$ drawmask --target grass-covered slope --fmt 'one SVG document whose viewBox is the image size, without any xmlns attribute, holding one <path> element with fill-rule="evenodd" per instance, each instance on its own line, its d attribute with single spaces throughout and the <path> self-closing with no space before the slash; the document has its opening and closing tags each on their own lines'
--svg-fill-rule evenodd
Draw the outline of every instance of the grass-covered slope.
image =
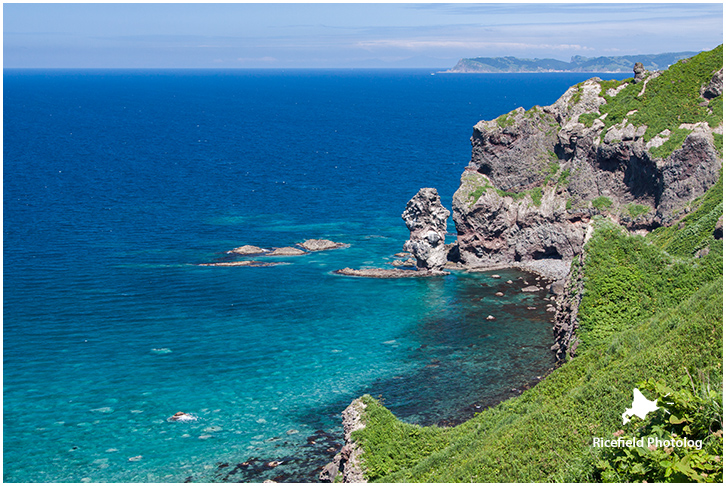
<svg viewBox="0 0 726 486">
<path fill-rule="evenodd" d="M 595 345 L 555 371 L 536 387 L 481 414 L 461 425 L 452 429 L 423 428 L 400 423 L 386 410 L 368 396 L 368 425 L 354 436 L 365 450 L 364 463 L 370 480 L 416 482 L 589 481 L 595 478 L 594 464 L 601 451 L 591 447 L 593 437 L 610 438 L 621 426 L 621 415 L 632 401 L 632 389 L 640 382 L 649 378 L 661 379 L 667 383 L 677 383 L 687 371 L 712 376 L 711 383 L 722 383 L 722 277 L 717 277 L 695 289 L 677 305 L 659 308 L 653 315 Z M 722 255 L 722 242 L 713 241 L 710 246 L 715 260 Z"/>
<path fill-rule="evenodd" d="M 576 357 L 523 395 L 507 401 L 454 428 L 420 427 L 402 423 L 371 397 L 367 397 L 366 427 L 353 435 L 365 451 L 364 462 L 369 480 L 389 482 L 479 482 L 590 481 L 603 480 L 601 459 L 608 451 L 592 447 L 594 437 L 611 438 L 622 426 L 621 415 L 633 401 L 633 388 L 646 379 L 658 380 L 675 387 L 687 376 L 702 376 L 716 386 L 718 397 L 722 397 L 723 241 L 714 239 L 715 214 L 723 211 L 721 181 L 700 200 L 700 206 L 676 226 L 646 237 L 632 236 L 606 219 L 601 220 L 586 249 L 588 255 L 584 263 L 585 291 L 580 311 L 584 344 Z M 721 464 L 712 453 L 714 447 L 722 454 L 722 439 L 707 431 L 703 432 L 717 444 L 701 454 L 714 464 Z M 703 479 L 712 481 L 722 479 L 722 466 Z M 685 478 L 674 473 L 670 478 Z"/>
<path fill-rule="evenodd" d="M 579 310 L 580 328 L 577 335 L 585 348 L 608 338 L 619 331 L 626 329 L 664 309 L 673 308 L 701 287 L 723 275 L 722 246 L 713 242 L 713 231 L 722 213 L 722 177 L 698 202 L 698 209 L 687 216 L 677 225 L 660 228 L 646 237 L 627 236 L 621 228 L 604 220 L 600 223 L 597 235 L 587 246 L 586 263 L 584 268 L 585 290 Z M 696 259 L 695 254 L 705 248 L 701 257 Z"/>
<path fill-rule="evenodd" d="M 712 50 L 701 53 L 689 59 L 684 59 L 670 67 L 659 76 L 648 80 L 644 87 L 642 83 L 629 83 L 630 79 L 621 81 L 603 81 L 601 96 L 607 101 L 595 112 L 585 113 L 579 117 L 579 121 L 590 127 L 596 118 L 604 121 L 603 133 L 626 118 L 637 128 L 643 126 L 647 127 L 643 138 L 646 143 L 667 129 L 671 134 L 665 144 L 651 148 L 651 153 L 657 157 L 666 157 L 681 145 L 692 129 L 680 126 L 705 121 L 713 129 L 723 122 L 723 95 L 718 96 L 705 103 L 700 94 L 701 87 L 708 85 L 714 73 L 723 66 L 723 45 Z M 617 87 L 628 84 L 612 96 L 608 94 L 609 89 Z M 715 142 L 721 151 L 723 141 L 721 135 Z"/>
</svg>

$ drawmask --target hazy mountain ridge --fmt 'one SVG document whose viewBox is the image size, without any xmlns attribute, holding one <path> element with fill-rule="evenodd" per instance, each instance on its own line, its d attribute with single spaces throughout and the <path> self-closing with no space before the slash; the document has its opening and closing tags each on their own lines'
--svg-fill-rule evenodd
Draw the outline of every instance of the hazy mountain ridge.
<svg viewBox="0 0 726 486">
<path fill-rule="evenodd" d="M 646 54 L 641 55 L 588 57 L 578 56 L 573 56 L 569 62 L 553 59 L 527 59 L 510 56 L 502 57 L 489 57 L 463 58 L 451 69 L 444 72 L 449 73 L 518 73 L 565 72 L 631 72 L 634 64 L 640 61 L 648 71 L 667 69 L 671 65 L 680 60 L 694 56 L 697 52 L 680 52 L 678 53 Z"/>
</svg>

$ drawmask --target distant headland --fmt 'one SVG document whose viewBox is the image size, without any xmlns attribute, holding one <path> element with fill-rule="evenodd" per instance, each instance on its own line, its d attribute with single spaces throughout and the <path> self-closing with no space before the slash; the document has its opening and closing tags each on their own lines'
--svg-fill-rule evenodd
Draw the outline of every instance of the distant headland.
<svg viewBox="0 0 726 486">
<path fill-rule="evenodd" d="M 509 56 L 505 57 L 490 57 L 462 58 L 453 68 L 442 72 L 447 73 L 532 73 L 555 72 L 595 72 L 606 73 L 632 72 L 632 66 L 637 62 L 642 63 L 647 71 L 663 70 L 680 60 L 694 56 L 698 52 L 680 52 L 673 53 L 620 56 L 609 56 L 593 57 L 573 56 L 569 62 L 553 59 L 523 59 Z"/>
</svg>

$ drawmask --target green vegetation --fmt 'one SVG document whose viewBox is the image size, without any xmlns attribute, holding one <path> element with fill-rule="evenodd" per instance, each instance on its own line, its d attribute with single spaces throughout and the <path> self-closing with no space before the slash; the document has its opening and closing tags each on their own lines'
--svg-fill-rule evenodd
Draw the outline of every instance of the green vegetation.
<svg viewBox="0 0 726 486">
<path fill-rule="evenodd" d="M 535 387 L 486 411 L 454 428 L 416 427 L 399 422 L 374 400 L 367 397 L 368 426 L 353 435 L 365 451 L 364 459 L 370 481 L 394 482 L 570 482 L 655 480 L 660 481 L 722 481 L 722 417 L 713 414 L 722 404 L 723 290 L 723 242 L 708 235 L 715 212 L 722 211 L 722 190 L 720 181 L 698 201 L 699 206 L 678 224 L 647 237 L 633 236 L 604 218 L 600 218 L 581 267 L 572 265 L 583 276 L 585 288 L 579 314 L 580 321 L 578 354 Z M 669 434 L 689 438 L 704 437 L 704 452 L 673 450 L 648 451 L 612 450 L 593 447 L 593 437 L 611 439 L 622 434 L 641 437 L 648 434 Z M 622 430 L 621 413 L 632 404 L 633 388 L 640 385 L 651 400 L 669 393 L 670 416 L 655 414 Z M 682 382 L 684 376 L 704 377 L 692 385 Z M 696 248 L 708 248 L 708 253 L 699 257 L 693 255 Z"/>
<path fill-rule="evenodd" d="M 514 117 L 509 114 L 505 114 L 500 116 L 496 119 L 497 124 L 500 128 L 504 128 L 508 127 L 513 126 L 515 121 Z"/>
<path fill-rule="evenodd" d="M 700 88 L 708 84 L 714 72 L 723 66 L 723 45 L 713 50 L 696 55 L 692 58 L 683 60 L 673 65 L 659 76 L 649 80 L 642 95 L 643 83 L 629 84 L 613 97 L 606 95 L 607 91 L 633 80 L 615 81 L 602 81 L 601 95 L 608 101 L 599 108 L 599 112 L 581 114 L 578 121 L 591 128 L 595 120 L 605 114 L 603 132 L 627 118 L 635 127 L 648 126 L 643 139 L 647 142 L 667 128 L 672 134 L 668 142 L 661 146 L 650 150 L 654 156 L 664 158 L 681 146 L 690 131 L 678 127 L 684 123 L 694 123 L 705 121 L 713 128 L 723 121 L 723 95 L 710 101 L 706 106 L 702 106 L 704 100 L 700 95 Z"/>
<path fill-rule="evenodd" d="M 583 91 L 583 87 L 584 83 L 579 83 L 576 85 L 578 89 L 577 90 L 570 99 L 568 103 L 568 105 L 575 105 L 580 102 L 582 97 Z"/>
<path fill-rule="evenodd" d="M 723 157 L 723 135 L 721 134 L 713 134 L 715 147 L 719 153 L 722 159 Z"/>
<path fill-rule="evenodd" d="M 607 449 L 597 465 L 600 480 L 604 482 L 723 482 L 723 462 L 721 458 L 723 451 L 722 425 L 723 401 L 722 392 L 711 387 L 707 377 L 699 376 L 696 381 L 687 373 L 680 382 L 681 389 L 673 389 L 663 382 L 650 379 L 638 385 L 638 389 L 654 394 L 660 409 L 647 415 L 645 421 L 635 416 L 624 430 L 619 431 L 621 441 L 632 441 L 630 446 Z M 694 444 L 689 448 L 669 445 L 679 441 Z"/>
<path fill-rule="evenodd" d="M 659 147 L 655 147 L 650 149 L 651 154 L 656 157 L 664 158 L 671 154 L 675 150 L 681 147 L 687 137 L 691 132 L 692 130 L 676 128 L 672 132 L 668 140 L 664 144 Z"/>
<path fill-rule="evenodd" d="M 476 187 L 467 195 L 470 202 L 470 205 L 476 203 L 481 196 L 485 192 L 489 189 L 493 189 L 501 197 L 510 197 L 516 201 L 522 200 L 529 194 L 536 206 L 540 206 L 543 193 L 543 189 L 540 187 L 536 187 L 532 189 L 519 192 L 513 192 L 497 189 L 487 182 L 485 185 Z"/>
<path fill-rule="evenodd" d="M 658 247 L 674 255 L 685 256 L 691 256 L 696 252 L 708 245 L 717 221 L 723 214 L 723 171 L 719 180 L 700 198 L 693 203 L 697 208 L 680 221 L 684 229 L 679 229 L 674 225 L 658 228 L 649 235 L 650 240 Z"/>
<path fill-rule="evenodd" d="M 601 343 L 616 334 L 655 314 L 661 309 L 673 307 L 697 290 L 722 274 L 722 245 L 710 236 L 711 249 L 704 258 L 683 258 L 683 253 L 670 255 L 644 237 L 629 235 L 618 226 L 604 219 L 599 222 L 595 237 L 588 243 L 585 270 L 586 287 L 579 310 L 580 329 L 578 335 L 584 349 L 595 344 Z M 694 246 L 701 237 L 700 232 L 694 232 L 697 221 L 677 231 L 674 240 L 685 240 Z M 715 220 L 709 229 L 712 234 L 715 224 Z"/>
<path fill-rule="evenodd" d="M 632 203 L 627 205 L 625 209 L 627 213 L 631 218 L 635 219 L 643 215 L 647 214 L 650 210 L 648 206 Z"/>
<path fill-rule="evenodd" d="M 413 466 L 420 460 L 449 445 L 447 429 L 436 427 L 422 427 L 405 423 L 400 421 L 378 401 L 374 399 L 369 395 L 365 395 L 361 399 L 366 406 L 365 416 L 366 424 L 365 432 L 357 431 L 353 433 L 353 438 L 357 440 L 361 439 L 366 443 L 380 444 L 380 448 L 376 450 L 376 454 L 366 455 L 365 464 L 367 474 L 369 478 L 382 477 L 399 469 Z"/>
<path fill-rule="evenodd" d="M 658 77 L 649 81 L 642 96 L 638 96 L 642 88 L 642 84 L 632 84 L 623 89 L 615 98 L 606 97 L 607 103 L 601 107 L 601 113 L 609 113 L 604 122 L 607 128 L 627 117 L 635 126 L 647 125 L 648 129 L 644 137 L 646 141 L 666 129 L 674 130 L 682 123 L 694 123 L 704 120 L 710 114 L 708 109 L 699 105 L 703 100 L 700 96 L 700 87 L 709 83 L 714 72 L 723 66 L 723 45 L 713 50 L 702 53 L 692 58 L 678 62 Z M 633 110 L 638 111 L 634 114 L 628 117 L 627 113 Z"/>
<path fill-rule="evenodd" d="M 562 171 L 557 182 L 557 185 L 567 186 L 569 184 L 570 170 L 571 169 L 567 169 L 563 171 Z"/>
<path fill-rule="evenodd" d="M 468 197 L 470 202 L 470 205 L 475 203 L 483 194 L 487 189 L 491 187 L 490 185 L 485 185 L 487 186 L 479 186 L 469 193 Z"/>
<path fill-rule="evenodd" d="M 611 89 L 615 89 L 623 85 L 631 83 L 634 81 L 634 78 L 627 78 L 622 80 L 605 80 L 600 83 L 601 87 L 601 91 L 600 95 L 604 98 L 607 94 L 607 91 Z"/>
<path fill-rule="evenodd" d="M 543 193 L 543 191 L 541 187 L 535 187 L 529 191 L 533 202 L 535 206 L 539 207 L 541 204 Z"/>
<path fill-rule="evenodd" d="M 599 211 L 607 211 L 612 205 L 612 201 L 608 197 L 604 196 L 599 196 L 591 201 L 592 206 Z"/>
<path fill-rule="evenodd" d="M 592 127 L 593 123 L 597 119 L 602 115 L 598 113 L 584 113 L 579 116 L 578 121 L 583 124 L 588 128 Z"/>
</svg>

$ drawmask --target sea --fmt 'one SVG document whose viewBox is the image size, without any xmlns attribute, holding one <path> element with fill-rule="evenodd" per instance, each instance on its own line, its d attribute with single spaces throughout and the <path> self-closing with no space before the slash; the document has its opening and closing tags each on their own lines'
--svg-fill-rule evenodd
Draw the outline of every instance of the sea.
<svg viewBox="0 0 726 486">
<path fill-rule="evenodd" d="M 413 279 L 369 279 L 335 275 L 337 268 L 388 267 L 409 235 L 400 214 L 421 187 L 436 187 L 448 209 L 470 155 L 471 126 L 519 107 L 551 104 L 570 86 L 596 75 L 583 73 L 455 75 L 425 70 L 3 70 L 3 481 L 11 482 L 312 482 L 343 444 L 340 412 L 355 398 L 370 393 L 402 420 L 417 425 L 453 425 L 539 381 L 554 364 L 551 324 L 543 292 L 531 294 L 519 291 L 531 275 L 512 270 L 477 273 L 454 272 L 444 277 Z M 235 259 L 226 252 L 238 246 L 283 247 L 322 237 L 348 245 L 344 248 L 289 257 L 259 257 L 281 265 L 262 267 L 200 266 Z M 188 421 L 167 420 L 180 410 L 190 416 Z M 455 227 L 450 221 L 447 242 L 456 241 Z"/>
</svg>

